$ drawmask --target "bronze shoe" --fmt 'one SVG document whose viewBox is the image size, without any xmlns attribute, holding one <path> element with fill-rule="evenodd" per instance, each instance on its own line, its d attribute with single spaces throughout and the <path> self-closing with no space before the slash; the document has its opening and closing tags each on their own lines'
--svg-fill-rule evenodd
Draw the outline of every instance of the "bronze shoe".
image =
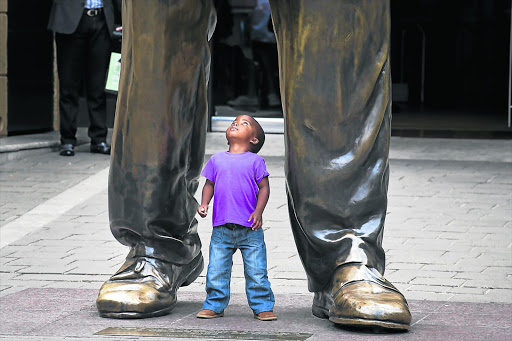
<svg viewBox="0 0 512 341">
<path fill-rule="evenodd" d="M 360 327 L 377 327 L 389 329 L 406 330 L 410 327 L 411 315 L 405 298 L 396 288 L 374 269 L 370 269 L 366 265 L 359 263 L 349 263 L 338 268 L 334 274 L 332 290 L 314 293 L 313 314 L 318 317 L 327 318 L 336 324 Z"/>
<path fill-rule="evenodd" d="M 147 257 L 132 257 L 128 256 L 125 262 L 121 267 L 100 289 L 96 304 L 100 316 L 111 318 L 143 318 L 159 316 L 167 314 L 174 308 L 177 302 L 177 288 L 191 284 L 199 275 L 203 268 L 203 257 L 200 253 L 193 261 L 186 265 L 178 265 Z"/>
</svg>

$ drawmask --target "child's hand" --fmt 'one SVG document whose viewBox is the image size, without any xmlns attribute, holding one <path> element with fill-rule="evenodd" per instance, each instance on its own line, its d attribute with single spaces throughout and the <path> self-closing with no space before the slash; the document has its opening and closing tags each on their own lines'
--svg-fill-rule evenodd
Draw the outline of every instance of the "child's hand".
<svg viewBox="0 0 512 341">
<path fill-rule="evenodd" d="M 253 221 L 251 224 L 252 231 L 253 230 L 258 230 L 262 225 L 262 213 L 255 211 L 250 215 L 248 221 Z"/>
<path fill-rule="evenodd" d="M 205 217 L 207 216 L 208 210 L 208 205 L 200 205 L 197 210 L 199 215 L 204 218 Z"/>
</svg>

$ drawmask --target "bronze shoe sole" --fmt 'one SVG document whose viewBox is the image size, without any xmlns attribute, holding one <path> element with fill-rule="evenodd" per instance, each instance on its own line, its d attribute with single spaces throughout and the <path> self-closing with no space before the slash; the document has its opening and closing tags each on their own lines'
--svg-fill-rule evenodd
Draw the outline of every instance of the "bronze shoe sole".
<svg viewBox="0 0 512 341">
<path fill-rule="evenodd" d="M 340 325 L 358 327 L 377 327 L 386 329 L 403 330 L 408 330 L 410 325 L 404 324 L 375 320 L 360 319 L 350 318 L 330 317 L 329 319 L 330 321 Z"/>
<path fill-rule="evenodd" d="M 177 301 L 174 301 L 171 305 L 163 309 L 156 311 L 146 313 L 134 312 L 99 312 L 100 316 L 105 318 L 126 319 L 139 319 L 155 317 L 166 315 L 170 313 L 174 309 L 177 304 Z"/>
</svg>

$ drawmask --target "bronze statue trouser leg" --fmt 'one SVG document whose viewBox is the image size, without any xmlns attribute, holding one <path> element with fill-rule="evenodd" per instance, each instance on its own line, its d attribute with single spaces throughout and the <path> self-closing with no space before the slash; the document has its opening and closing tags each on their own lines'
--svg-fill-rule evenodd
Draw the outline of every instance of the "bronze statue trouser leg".
<svg viewBox="0 0 512 341">
<path fill-rule="evenodd" d="M 285 138 L 287 157 L 286 174 L 291 224 L 299 252 L 308 276 L 310 291 L 320 291 L 325 287 L 338 266 L 351 262 L 361 262 L 384 273 L 384 254 L 381 243 L 387 204 L 389 138 L 390 134 L 390 95 L 389 36 L 390 29 L 389 6 L 388 1 L 323 1 L 307 0 L 287 1 L 275 0 L 271 2 L 275 30 L 278 41 L 282 98 L 286 121 Z"/>
<path fill-rule="evenodd" d="M 315 292 L 312 311 L 315 316 L 328 318 L 336 324 L 390 328 L 402 330 L 409 328 L 411 317 L 405 297 L 382 276 L 385 265 L 384 252 L 381 245 L 387 205 L 388 167 L 391 110 L 389 50 L 390 16 L 389 0 L 346 0 L 270 0 L 278 45 L 282 99 L 285 116 L 286 176 L 290 219 L 298 251 L 308 276 L 309 290 Z"/>
<path fill-rule="evenodd" d="M 200 253 L 201 245 L 194 216 L 197 208 L 197 203 L 193 196 L 198 186 L 198 181 L 204 158 L 207 107 L 206 90 L 210 57 L 207 36 L 215 24 L 215 13 L 210 1 L 192 0 L 178 2 L 169 0 L 151 0 L 139 1 L 125 0 L 123 7 L 123 27 L 122 72 L 117 108 L 109 182 L 109 213 L 112 233 L 121 243 L 134 247 L 134 256 L 148 256 L 177 264 L 187 264 Z"/>
<path fill-rule="evenodd" d="M 206 93 L 209 65 L 208 33 L 212 33 L 215 22 L 215 12 L 210 0 L 175 1 L 171 0 L 124 0 L 123 5 L 123 32 L 122 67 L 109 178 L 109 213 L 112 233 L 122 243 L 131 247 L 125 263 L 100 289 L 96 303 L 99 314 L 104 317 L 121 318 L 139 318 L 157 316 L 169 313 L 177 303 L 176 292 L 179 287 L 190 284 L 202 271 L 203 261 L 195 216 L 197 203 L 194 197 L 204 159 L 207 108 Z"/>
</svg>

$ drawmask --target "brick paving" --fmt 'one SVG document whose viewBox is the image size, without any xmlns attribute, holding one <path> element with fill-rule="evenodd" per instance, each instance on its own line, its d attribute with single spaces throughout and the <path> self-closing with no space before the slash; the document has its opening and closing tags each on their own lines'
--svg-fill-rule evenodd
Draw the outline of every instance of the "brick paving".
<svg viewBox="0 0 512 341">
<path fill-rule="evenodd" d="M 450 306 L 477 312 L 494 303 L 500 303 L 501 330 L 510 332 L 512 313 L 512 140 L 475 140 L 400 138 L 392 137 L 390 157 L 391 170 L 388 213 L 383 245 L 386 251 L 386 277 L 403 292 L 413 307 L 414 332 L 401 335 L 403 339 L 432 339 L 422 332 L 425 323 L 420 307 L 429 303 L 434 311 Z M 106 180 L 109 162 L 109 157 L 89 153 L 87 144 L 77 148 L 76 157 L 62 158 L 55 151 L 45 150 L 18 160 L 11 160 L 0 164 L 0 299 L 5 302 L 37 290 L 76 290 L 93 297 L 103 282 L 120 266 L 128 249 L 114 240 L 108 227 Z M 282 135 L 268 135 L 266 144 L 260 154 L 265 157 L 270 172 L 271 196 L 264 215 L 270 279 L 277 297 L 292 297 L 290 306 L 275 301 L 282 314 L 295 302 L 303 309 L 311 304 L 304 271 L 297 253 L 288 221 L 286 197 L 284 187 L 284 151 Z M 237 253 L 234 260 L 232 290 L 236 297 L 233 305 L 244 307 L 244 282 L 241 256 Z M 201 301 L 204 294 L 205 270 L 192 285 L 180 289 L 181 295 Z M 207 142 L 207 156 L 226 148 L 223 134 L 209 132 Z M 88 337 L 84 334 L 46 331 L 45 334 L 22 334 L 27 340 L 72 337 Z M 211 220 L 200 219 L 199 231 L 203 242 L 203 253 L 207 262 Z M 0 338 L 9 339 L 14 333 L 0 326 Z M 99 319 L 90 306 L 87 322 Z M 311 324 L 325 325 L 324 321 L 312 318 Z M 30 319 L 30 308 L 26 317 L 19 316 L 20 321 Z M 8 316 L 1 305 L 1 316 Z M 192 310 L 201 309 L 198 303 Z"/>
</svg>

